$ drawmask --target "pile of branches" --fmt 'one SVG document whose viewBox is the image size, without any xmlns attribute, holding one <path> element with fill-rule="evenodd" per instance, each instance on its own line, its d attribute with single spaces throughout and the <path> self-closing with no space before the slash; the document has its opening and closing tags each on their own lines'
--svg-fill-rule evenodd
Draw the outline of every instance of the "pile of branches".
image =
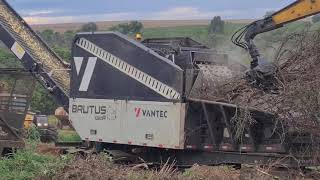
<svg viewBox="0 0 320 180">
<path fill-rule="evenodd" d="M 295 131 L 306 131 L 320 137 L 319 124 L 320 126 L 320 46 L 320 32 L 313 32 L 306 30 L 299 33 L 290 35 L 284 39 L 279 48 L 275 58 L 274 63 L 278 69 L 276 76 L 278 90 L 276 93 L 255 88 L 250 85 L 244 76 L 233 78 L 226 81 L 221 85 L 213 90 L 204 84 L 202 92 L 201 98 L 216 101 L 222 101 L 237 105 L 244 108 L 252 108 L 274 114 L 276 115 L 278 120 L 287 125 Z"/>
<path fill-rule="evenodd" d="M 184 179 L 188 180 L 199 179 L 207 179 L 226 180 L 224 179 L 236 180 L 240 178 L 240 170 L 236 170 L 232 168 L 226 166 L 216 167 L 212 167 L 195 165 L 189 169 L 185 169 L 185 173 L 180 172 L 175 166 L 175 164 L 168 161 L 159 167 L 148 167 L 148 164 L 146 163 L 135 165 L 136 164 L 122 165 L 113 163 L 110 158 L 112 158 L 102 153 L 98 155 L 90 155 L 87 157 L 76 156 L 62 169 L 56 172 L 56 174 L 52 177 L 46 177 L 43 179 L 64 180 L 125 180 L 129 179 L 134 180 L 179 180 Z"/>
<path fill-rule="evenodd" d="M 191 98 L 234 104 L 238 107 L 230 122 L 233 124 L 236 137 L 241 143 L 244 132 L 249 129 L 257 122 L 253 117 L 252 110 L 273 114 L 273 118 L 265 120 L 274 122 L 274 129 L 273 133 L 277 134 L 290 152 L 302 154 L 314 158 L 315 162 L 319 162 L 320 142 L 320 46 L 320 32 L 312 32 L 306 29 L 305 31 L 287 36 L 280 44 L 273 62 L 277 69 L 274 79 L 276 87 L 272 91 L 252 86 L 244 73 L 230 76 L 226 72 L 213 70 L 207 67 L 201 70 L 195 84 L 197 85 L 196 96 Z M 234 69 L 228 68 L 232 71 Z"/>
</svg>

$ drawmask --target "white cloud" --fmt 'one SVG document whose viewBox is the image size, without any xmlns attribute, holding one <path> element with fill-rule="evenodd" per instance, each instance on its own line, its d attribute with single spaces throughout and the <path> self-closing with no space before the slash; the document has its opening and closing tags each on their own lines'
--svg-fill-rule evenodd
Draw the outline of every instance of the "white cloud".
<svg viewBox="0 0 320 180">
<path fill-rule="evenodd" d="M 63 23 L 67 23 L 74 22 L 75 18 L 76 17 L 71 16 L 67 16 L 51 17 L 43 17 L 31 16 L 27 16 L 29 17 L 24 17 L 24 20 L 30 24 L 52 24 Z"/>
<path fill-rule="evenodd" d="M 96 21 L 100 21 L 123 20 L 129 20 L 134 19 L 135 14 L 133 13 L 111 13 L 107 14 L 95 14 L 91 15 L 71 16 L 59 16 L 53 17 L 33 16 L 25 16 L 24 19 L 25 20 L 29 23 L 32 24 L 52 24 L 63 23 L 82 22 Z"/>
<path fill-rule="evenodd" d="M 54 9 L 39 9 L 37 10 L 25 10 L 19 11 L 22 16 L 48 16 L 53 15 L 58 13 L 62 13 L 63 11 L 64 10 Z"/>
</svg>

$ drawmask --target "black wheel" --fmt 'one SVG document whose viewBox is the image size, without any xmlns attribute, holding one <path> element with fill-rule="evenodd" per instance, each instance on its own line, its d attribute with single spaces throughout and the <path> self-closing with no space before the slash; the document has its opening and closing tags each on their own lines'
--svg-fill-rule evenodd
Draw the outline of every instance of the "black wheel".
<svg viewBox="0 0 320 180">
<path fill-rule="evenodd" d="M 98 153 L 102 152 L 104 150 L 103 145 L 103 143 L 99 142 L 95 142 L 94 144 L 95 152 Z"/>
<path fill-rule="evenodd" d="M 40 141 L 43 143 L 49 143 L 56 142 L 57 141 L 57 137 L 56 136 L 46 135 L 47 136 L 42 136 L 40 137 Z"/>
<path fill-rule="evenodd" d="M 57 128 L 53 127 L 54 126 L 50 126 L 46 129 L 44 129 L 40 131 L 40 141 L 44 143 L 48 143 L 55 142 L 58 140 L 58 135 Z"/>
<path fill-rule="evenodd" d="M 5 157 L 12 157 L 13 155 L 16 151 L 15 149 L 11 148 L 3 148 L 2 152 L 2 156 Z"/>
<path fill-rule="evenodd" d="M 4 154 L 2 153 L 4 152 L 4 148 L 2 147 L 0 147 L 0 156 L 1 158 Z"/>
</svg>

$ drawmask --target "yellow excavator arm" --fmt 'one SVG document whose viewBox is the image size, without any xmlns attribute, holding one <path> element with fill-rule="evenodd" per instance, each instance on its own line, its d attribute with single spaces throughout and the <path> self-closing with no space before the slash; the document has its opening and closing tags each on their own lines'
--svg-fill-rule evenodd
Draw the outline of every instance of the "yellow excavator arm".
<svg viewBox="0 0 320 180">
<path fill-rule="evenodd" d="M 247 74 L 250 82 L 258 84 L 258 86 L 264 86 L 263 84 L 268 77 L 271 76 L 276 72 L 276 68 L 266 61 L 261 57 L 258 50 L 253 41 L 255 37 L 259 34 L 277 29 L 288 23 L 299 20 L 303 18 L 311 16 L 320 13 L 320 0 L 298 0 L 281 10 L 274 13 L 270 16 L 260 20 L 258 20 L 244 27 L 236 32 L 232 37 L 232 42 L 236 45 L 247 50 L 252 58 L 251 65 L 251 70 Z"/>
<path fill-rule="evenodd" d="M 275 25 L 285 24 L 294 21 L 296 21 L 303 18 L 311 16 L 320 12 L 320 0 L 298 0 L 285 8 L 273 14 L 272 17 L 273 21 Z"/>
</svg>

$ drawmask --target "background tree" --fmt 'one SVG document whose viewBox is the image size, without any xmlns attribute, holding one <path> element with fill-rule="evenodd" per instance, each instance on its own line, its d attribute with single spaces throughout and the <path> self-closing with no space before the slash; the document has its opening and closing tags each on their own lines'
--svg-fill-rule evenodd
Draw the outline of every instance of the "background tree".
<svg viewBox="0 0 320 180">
<path fill-rule="evenodd" d="M 66 48 L 59 46 L 54 46 L 53 48 L 54 52 L 58 54 L 60 58 L 61 57 L 64 61 L 69 62 L 70 62 L 71 56 L 71 51 L 67 48 Z"/>
<path fill-rule="evenodd" d="M 47 29 L 45 30 L 41 32 L 40 31 L 40 36 L 42 37 L 45 42 L 49 42 L 52 43 L 54 39 L 54 34 L 55 34 L 53 30 L 49 29 Z"/>
<path fill-rule="evenodd" d="M 129 33 L 131 34 L 135 34 L 141 32 L 143 28 L 143 24 L 141 22 L 137 21 L 131 21 L 129 24 Z"/>
<path fill-rule="evenodd" d="M 270 17 L 272 15 L 277 11 L 272 11 L 274 10 L 270 11 L 267 11 L 264 16 L 264 18 Z"/>
<path fill-rule="evenodd" d="M 80 31 L 83 32 L 91 32 L 99 30 L 98 29 L 97 24 L 93 22 L 90 22 L 85 24 L 81 27 Z"/>
<path fill-rule="evenodd" d="M 21 62 L 8 50 L 3 48 L 0 48 L 0 68 L 22 68 Z"/>
<path fill-rule="evenodd" d="M 221 18 L 220 16 L 215 16 L 211 21 L 209 27 L 209 31 L 210 35 L 212 33 L 224 33 L 224 29 L 225 23 Z"/>
<path fill-rule="evenodd" d="M 31 110 L 35 112 L 35 111 L 39 111 L 44 114 L 48 114 L 49 115 L 54 113 L 57 106 L 55 102 L 51 96 L 38 82 L 34 92 L 31 103 Z"/>
<path fill-rule="evenodd" d="M 117 31 L 119 32 L 127 35 L 128 34 L 135 34 L 141 32 L 143 28 L 143 24 L 141 22 L 137 21 L 130 21 L 129 23 L 125 23 L 119 24 L 110 28 L 109 30 L 113 31 Z"/>
<path fill-rule="evenodd" d="M 74 31 L 69 30 L 69 31 L 64 32 L 63 36 L 64 42 L 64 46 L 62 47 L 67 46 L 67 47 L 69 50 L 72 45 L 72 42 L 76 34 L 76 32 Z"/>
</svg>

